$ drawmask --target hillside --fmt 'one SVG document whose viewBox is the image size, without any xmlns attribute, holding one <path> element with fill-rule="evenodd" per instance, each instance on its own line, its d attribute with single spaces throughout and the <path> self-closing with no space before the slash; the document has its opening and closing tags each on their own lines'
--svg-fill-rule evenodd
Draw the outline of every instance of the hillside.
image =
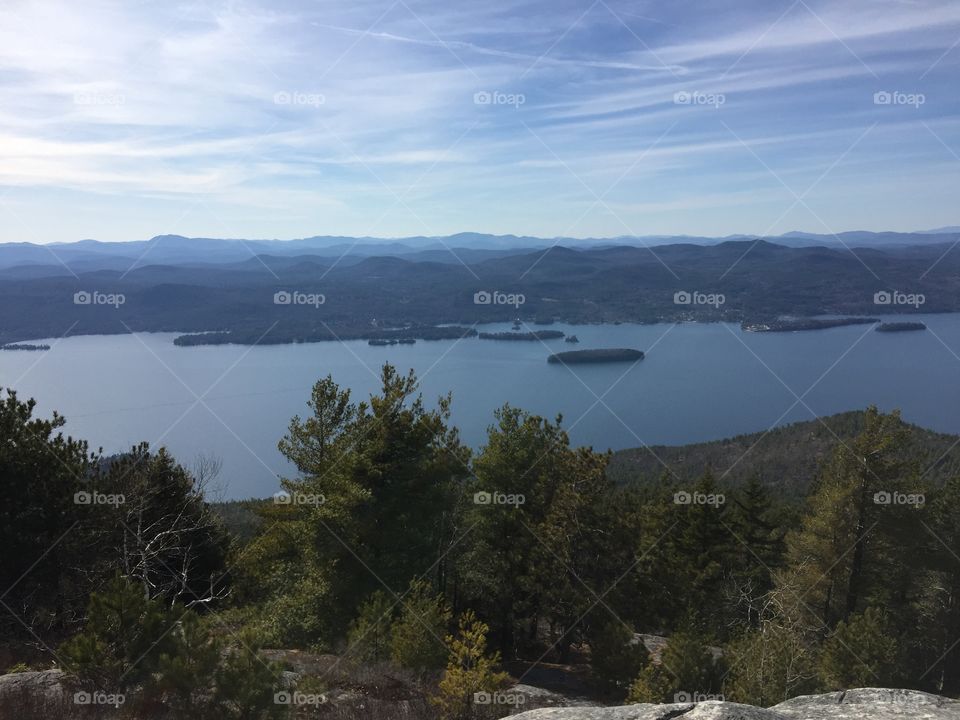
<svg viewBox="0 0 960 720">
<path fill-rule="evenodd" d="M 663 463 L 679 478 L 685 481 L 695 479 L 709 468 L 726 483 L 738 485 L 755 474 L 767 485 L 787 496 L 798 497 L 805 494 L 816 476 L 819 464 L 831 451 L 838 439 L 846 441 L 858 434 L 864 427 L 864 411 L 855 411 L 787 425 L 769 431 L 742 435 L 716 441 L 679 446 L 656 446 L 623 450 L 614 453 L 607 473 L 619 484 L 656 481 L 666 472 Z M 939 485 L 948 478 L 960 474 L 960 437 L 931 431 L 911 424 L 910 454 L 924 458 L 923 470 L 930 469 L 926 478 Z"/>
</svg>

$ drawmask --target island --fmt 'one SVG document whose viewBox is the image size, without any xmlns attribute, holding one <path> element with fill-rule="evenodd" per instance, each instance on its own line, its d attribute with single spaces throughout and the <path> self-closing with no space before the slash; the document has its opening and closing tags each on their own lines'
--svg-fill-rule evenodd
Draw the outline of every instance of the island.
<svg viewBox="0 0 960 720">
<path fill-rule="evenodd" d="M 638 361 L 644 358 L 644 352 L 635 349 L 613 348 L 611 349 L 594 349 L 562 352 L 551 355 L 547 358 L 548 363 L 577 364 L 606 363 L 613 362 Z"/>
<path fill-rule="evenodd" d="M 787 332 L 825 329 L 850 325 L 871 324 L 880 322 L 879 318 L 859 317 L 844 317 L 840 318 L 799 318 L 781 319 L 762 322 L 752 322 L 744 321 L 740 326 L 745 332 Z"/>
<path fill-rule="evenodd" d="M 401 344 L 415 344 L 416 340 L 413 338 L 403 337 L 405 338 L 393 339 L 370 339 L 367 343 L 371 346 L 391 346 Z"/>
<path fill-rule="evenodd" d="M 565 342 L 570 343 L 579 343 L 579 338 L 575 335 L 570 335 L 565 338 Z"/>
<path fill-rule="evenodd" d="M 927 328 L 925 324 L 921 322 L 889 322 L 880 324 L 874 329 L 878 332 L 901 332 L 927 330 Z"/>
<path fill-rule="evenodd" d="M 24 351 L 46 351 L 50 349 L 50 345 L 42 344 L 7 344 L 0 347 L 1 350 Z"/>
<path fill-rule="evenodd" d="M 563 338 L 565 333 L 558 331 L 536 331 L 527 333 L 511 332 L 483 332 L 479 333 L 479 339 L 498 340 L 525 341 L 539 341 Z"/>
<path fill-rule="evenodd" d="M 435 326 L 421 325 L 412 326 L 395 329 L 353 328 L 335 331 L 327 326 L 312 328 L 308 331 L 294 332 L 277 328 L 264 332 L 260 330 L 218 331 L 180 335 L 174 339 L 174 344 L 179 346 L 220 345 L 225 344 L 296 344 L 328 341 L 367 340 L 385 341 L 370 344 L 412 344 L 417 340 L 456 340 L 477 335 L 476 329 L 452 325 Z"/>
</svg>

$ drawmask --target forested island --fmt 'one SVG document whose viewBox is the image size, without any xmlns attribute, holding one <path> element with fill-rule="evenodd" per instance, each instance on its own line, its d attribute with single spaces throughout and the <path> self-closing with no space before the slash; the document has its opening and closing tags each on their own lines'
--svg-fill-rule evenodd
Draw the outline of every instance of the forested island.
<svg viewBox="0 0 960 720">
<path fill-rule="evenodd" d="M 50 349 L 50 345 L 42 344 L 14 343 L 16 344 L 11 344 L 3 345 L 0 349 L 14 351 L 46 351 Z"/>
<path fill-rule="evenodd" d="M 920 331 L 928 329 L 924 322 L 889 322 L 887 323 L 881 323 L 874 329 L 878 332 L 899 332 Z"/>
<path fill-rule="evenodd" d="M 180 346 L 218 345 L 227 344 L 288 344 L 327 341 L 356 340 L 376 340 L 375 345 L 405 343 L 417 340 L 440 340 L 473 337 L 478 334 L 476 329 L 458 326 L 447 325 L 445 326 L 414 326 L 398 329 L 361 328 L 342 330 L 335 330 L 328 326 L 312 327 L 302 332 L 293 333 L 276 327 L 265 331 L 248 330 L 244 331 L 221 331 L 180 335 L 174 339 L 174 344 Z"/>
<path fill-rule="evenodd" d="M 561 331 L 534 331 L 525 333 L 517 332 L 479 332 L 479 339 L 514 341 L 540 341 L 558 339 L 564 337 L 565 333 Z"/>
<path fill-rule="evenodd" d="M 844 317 L 842 318 L 795 318 L 774 320 L 763 322 L 744 322 L 741 326 L 744 331 L 751 332 L 786 332 L 816 330 L 852 325 L 880 323 L 879 318 L 857 317 Z"/>
<path fill-rule="evenodd" d="M 546 360 L 550 363 L 577 364 L 605 363 L 631 361 L 636 361 L 644 358 L 644 352 L 637 349 L 590 349 L 571 351 L 565 351 L 550 355 Z"/>
</svg>

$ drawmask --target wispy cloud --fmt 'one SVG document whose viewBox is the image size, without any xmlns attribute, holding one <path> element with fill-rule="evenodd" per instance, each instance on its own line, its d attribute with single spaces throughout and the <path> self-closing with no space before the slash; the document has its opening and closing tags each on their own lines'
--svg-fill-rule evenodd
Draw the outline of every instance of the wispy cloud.
<svg viewBox="0 0 960 720">
<path fill-rule="evenodd" d="M 133 239 L 171 230 L 188 234 L 273 237 L 336 234 L 446 233 L 467 230 L 537 234 L 620 235 L 626 226 L 643 233 L 721 234 L 763 231 L 792 201 L 769 170 L 802 189 L 844 156 L 808 201 L 817 218 L 796 209 L 781 227 L 907 229 L 957 223 L 953 188 L 960 166 L 948 149 L 960 154 L 960 101 L 955 91 L 960 71 L 960 6 L 951 1 L 722 0 L 706 9 L 699 2 L 523 2 L 458 7 L 436 0 L 311 3 L 304 0 L 179 2 L 15 0 L 0 7 L 0 217 L 13 210 L 19 222 L 0 222 L 0 240 Z M 846 157 L 847 145 L 875 122 L 878 129 Z M 610 191 L 609 202 L 584 215 L 594 200 L 589 190 Z"/>
</svg>

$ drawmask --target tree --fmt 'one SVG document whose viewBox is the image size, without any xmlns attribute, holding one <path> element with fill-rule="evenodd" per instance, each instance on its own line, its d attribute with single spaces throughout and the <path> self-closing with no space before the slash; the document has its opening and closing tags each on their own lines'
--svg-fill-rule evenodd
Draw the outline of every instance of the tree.
<svg viewBox="0 0 960 720">
<path fill-rule="evenodd" d="M 102 590 L 91 594 L 85 628 L 61 646 L 59 655 L 66 661 L 69 670 L 109 691 L 120 690 L 136 685 L 149 678 L 156 669 L 161 656 L 174 653 L 175 637 L 169 632 L 177 621 L 177 610 L 168 608 L 159 601 L 146 596 L 141 585 L 117 574 Z"/>
<path fill-rule="evenodd" d="M 627 702 L 675 702 L 678 695 L 691 697 L 715 692 L 719 686 L 720 678 L 719 667 L 710 649 L 704 646 L 695 630 L 686 627 L 670 636 L 657 664 L 652 663 L 643 669 L 630 688 Z"/>
<path fill-rule="evenodd" d="M 636 680 L 649 661 L 649 656 L 644 644 L 638 640 L 630 629 L 618 621 L 611 621 L 600 625 L 590 638 L 590 664 L 593 683 L 603 695 L 619 701 L 625 696 L 631 683 Z"/>
<path fill-rule="evenodd" d="M 465 475 L 470 451 L 461 445 L 457 431 L 449 428 L 450 398 L 440 398 L 436 410 L 427 410 L 416 392 L 418 382 L 413 372 L 403 376 L 387 363 L 381 373 L 382 389 L 367 402 L 351 403 L 348 391 L 342 391 L 329 377 L 315 384 L 310 403 L 313 415 L 305 420 L 295 417 L 279 447 L 304 476 L 284 483 L 292 498 L 290 514 L 297 547 L 304 549 L 305 560 L 322 563 L 305 570 L 329 584 L 327 613 L 331 626 L 344 626 L 361 601 L 384 583 L 396 593 L 414 578 L 432 572 L 437 583 L 442 585 L 443 559 L 450 537 L 452 500 L 458 478 Z"/>
<path fill-rule="evenodd" d="M 346 655 L 361 662 L 374 663 L 386 660 L 390 657 L 390 635 L 395 605 L 383 591 L 376 591 L 360 607 L 360 613 L 348 629 Z"/>
<path fill-rule="evenodd" d="M 434 592 L 428 583 L 421 579 L 412 582 L 408 592 L 402 601 L 402 609 L 400 615 L 391 628 L 391 658 L 399 666 L 422 672 L 437 670 L 443 667 L 447 652 L 443 639 L 449 628 L 452 614 L 441 596 Z"/>
<path fill-rule="evenodd" d="M 816 688 L 817 670 L 821 626 L 818 619 L 805 610 L 795 578 L 781 571 L 774 579 L 775 587 L 759 594 L 751 583 L 744 584 L 738 604 L 740 633 L 724 648 L 729 670 L 723 692 L 733 701 L 767 707 L 803 693 L 813 692 Z"/>
<path fill-rule="evenodd" d="M 219 519 L 205 502 L 203 485 L 162 448 L 154 455 L 145 443 L 134 447 L 127 453 L 102 464 L 98 485 L 123 501 L 101 518 L 107 531 L 101 534 L 101 553 L 110 557 L 123 574 L 140 582 L 147 596 L 163 598 L 167 603 L 200 608 L 222 600 L 227 596 L 226 559 L 229 547 L 229 538 Z"/>
<path fill-rule="evenodd" d="M 45 642 L 57 642 L 70 628 L 73 618 L 82 610 L 89 592 L 103 576 L 90 577 L 97 558 L 91 555 L 81 538 L 79 524 L 86 519 L 88 507 L 76 504 L 76 494 L 87 489 L 88 481 L 99 455 L 90 451 L 87 443 L 61 434 L 65 419 L 54 411 L 50 420 L 34 418 L 35 400 L 20 401 L 14 391 L 7 389 L 6 396 L 0 400 L 0 548 L 0 584 L 4 589 L 3 602 Z M 6 611 L 0 625 L 4 637 L 15 637 L 26 632 L 23 626 Z"/>
<path fill-rule="evenodd" d="M 898 646 L 885 615 L 879 608 L 869 607 L 862 613 L 853 614 L 847 621 L 841 621 L 824 645 L 820 663 L 820 678 L 828 690 L 836 690 L 854 687 L 875 686 L 884 687 L 895 686 L 898 678 Z"/>
<path fill-rule="evenodd" d="M 561 661 L 565 660 L 571 644 L 580 637 L 579 622 L 595 599 L 588 587 L 609 587 L 613 581 L 610 562 L 623 555 L 621 549 L 604 556 L 604 549 L 610 549 L 605 501 L 612 488 L 604 472 L 608 458 L 587 448 L 571 449 L 559 417 L 555 423 L 506 405 L 496 412 L 497 423 L 488 429 L 487 442 L 474 462 L 475 477 L 470 486 L 461 524 L 469 530 L 469 544 L 457 560 L 459 586 L 466 604 L 490 618 L 500 651 L 511 657 L 534 644 L 542 620 L 550 627 L 552 639 Z"/>
<path fill-rule="evenodd" d="M 849 443 L 839 443 L 829 461 L 822 468 L 800 529 L 787 537 L 788 558 L 796 578 L 805 589 L 803 595 L 827 631 L 863 607 L 889 584 L 890 567 L 909 568 L 905 557 L 896 557 L 904 549 L 893 540 L 895 535 L 916 535 L 916 531 L 904 532 L 902 525 L 910 522 L 909 509 L 883 504 L 884 498 L 917 488 L 917 462 L 904 456 L 904 450 L 908 434 L 897 412 L 885 416 L 872 407 L 866 413 L 864 431 Z"/>
<path fill-rule="evenodd" d="M 479 620 L 473 612 L 468 610 L 459 617 L 457 635 L 447 636 L 448 662 L 436 694 L 432 699 L 443 720 L 469 720 L 473 715 L 475 697 L 477 693 L 492 693 L 503 687 L 508 678 L 507 674 L 495 670 L 500 660 L 499 653 L 487 653 L 487 640 L 488 626 Z"/>
</svg>

